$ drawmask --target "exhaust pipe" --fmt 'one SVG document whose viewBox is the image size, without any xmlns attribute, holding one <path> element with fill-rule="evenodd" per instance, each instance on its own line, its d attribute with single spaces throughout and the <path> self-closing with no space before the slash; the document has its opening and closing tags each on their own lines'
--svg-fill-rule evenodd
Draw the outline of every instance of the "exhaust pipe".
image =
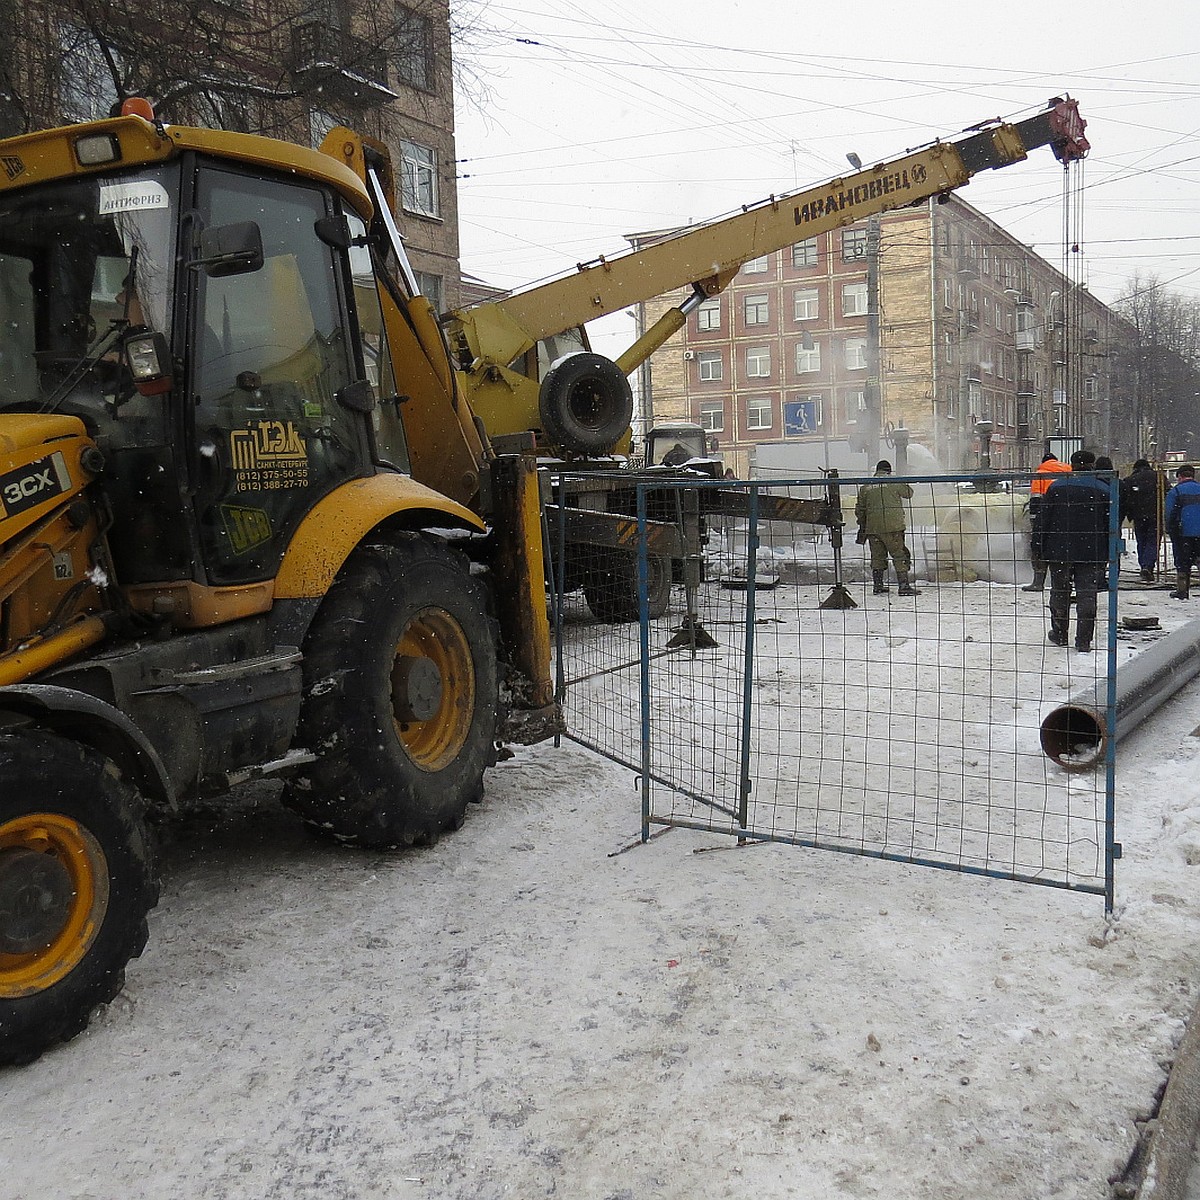
<svg viewBox="0 0 1200 1200">
<path fill-rule="evenodd" d="M 1200 672 L 1200 619 L 1195 619 L 1145 650 L 1119 668 L 1115 676 L 1115 743 L 1174 695 Z M 1040 738 L 1044 753 L 1067 771 L 1085 771 L 1105 759 L 1108 741 L 1106 728 L 1107 684 L 1105 680 L 1050 712 L 1041 723 Z"/>
</svg>

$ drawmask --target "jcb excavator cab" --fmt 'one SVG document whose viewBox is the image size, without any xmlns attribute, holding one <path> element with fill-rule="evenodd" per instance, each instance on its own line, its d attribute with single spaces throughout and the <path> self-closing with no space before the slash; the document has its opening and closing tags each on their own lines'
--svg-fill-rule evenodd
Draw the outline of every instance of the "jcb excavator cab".
<svg viewBox="0 0 1200 1200">
<path fill-rule="evenodd" d="M 332 242 L 363 237 L 363 221 L 345 207 L 334 189 L 187 155 L 178 161 L 111 176 L 56 182 L 24 190 L 0 202 L 0 286 L 10 318 L 0 329 L 0 411 L 54 411 L 82 416 L 106 459 L 107 489 L 115 515 L 110 537 L 117 577 L 129 587 L 184 579 L 215 588 L 272 579 L 299 523 L 320 497 L 349 479 L 368 474 L 379 457 L 403 469 L 408 458 L 395 404 L 379 404 L 380 396 L 395 396 L 367 249 L 360 244 L 336 255 Z"/>
</svg>

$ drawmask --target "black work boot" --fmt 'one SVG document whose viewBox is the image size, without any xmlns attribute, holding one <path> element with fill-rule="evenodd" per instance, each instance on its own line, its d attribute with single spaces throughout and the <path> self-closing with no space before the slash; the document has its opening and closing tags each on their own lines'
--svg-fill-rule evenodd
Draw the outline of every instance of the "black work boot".
<svg viewBox="0 0 1200 1200">
<path fill-rule="evenodd" d="M 1075 646 L 1078 652 L 1091 652 L 1095 626 L 1095 619 L 1080 618 L 1077 625 Z"/>
<path fill-rule="evenodd" d="M 872 571 L 873 583 L 873 594 L 885 594 L 890 591 L 884 581 L 885 571 Z"/>
<path fill-rule="evenodd" d="M 1141 569 L 1141 580 L 1145 583 L 1153 583 L 1155 576 L 1154 569 Z"/>
<path fill-rule="evenodd" d="M 1044 590 L 1046 574 L 1046 569 L 1035 569 L 1033 580 L 1028 584 L 1023 586 L 1022 590 L 1028 592 L 1040 592 Z"/>
<path fill-rule="evenodd" d="M 1066 646 L 1068 641 L 1069 616 L 1061 613 L 1052 611 L 1050 615 L 1050 629 L 1047 636 L 1049 642 L 1057 646 Z"/>
<path fill-rule="evenodd" d="M 915 596 L 920 594 L 920 590 L 912 586 L 908 573 L 898 573 L 898 595 L 903 596 Z"/>
<path fill-rule="evenodd" d="M 1176 589 L 1169 593 L 1170 598 L 1185 600 L 1189 598 L 1190 572 L 1176 571 Z"/>
</svg>

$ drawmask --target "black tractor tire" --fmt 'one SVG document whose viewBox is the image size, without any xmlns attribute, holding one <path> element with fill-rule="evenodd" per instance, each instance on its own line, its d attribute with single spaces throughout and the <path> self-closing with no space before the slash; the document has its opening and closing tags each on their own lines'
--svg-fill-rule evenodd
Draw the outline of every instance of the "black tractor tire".
<svg viewBox="0 0 1200 1200">
<path fill-rule="evenodd" d="M 584 585 L 584 595 L 590 609 L 597 620 L 609 623 L 624 623 L 640 620 L 637 555 L 628 551 L 610 549 L 601 552 L 587 570 Z M 647 606 L 649 619 L 660 618 L 668 613 L 672 583 L 672 564 L 669 556 L 650 554 L 647 560 Z"/>
<path fill-rule="evenodd" d="M 444 831 L 461 826 L 468 802 L 481 800 L 484 770 L 494 762 L 499 701 L 496 636 L 485 590 L 462 555 L 427 537 L 397 535 L 391 542 L 356 549 L 335 579 L 304 641 L 304 696 L 297 744 L 318 755 L 288 786 L 283 799 L 319 833 L 346 843 L 377 849 L 431 842 Z"/>
<path fill-rule="evenodd" d="M 44 730 L 25 728 L 0 736 L 0 1066 L 29 1063 L 49 1047 L 80 1034 L 96 1007 L 112 1000 L 122 989 L 126 964 L 143 951 L 148 935 L 147 915 L 157 902 L 158 888 L 141 795 L 113 763 L 91 748 Z"/>
<path fill-rule="evenodd" d="M 632 390 L 626 376 L 612 360 L 590 352 L 580 352 L 564 358 L 549 369 L 540 386 L 539 409 L 543 430 L 555 445 L 570 452 L 589 455 L 608 454 L 630 429 L 633 412 Z"/>
</svg>

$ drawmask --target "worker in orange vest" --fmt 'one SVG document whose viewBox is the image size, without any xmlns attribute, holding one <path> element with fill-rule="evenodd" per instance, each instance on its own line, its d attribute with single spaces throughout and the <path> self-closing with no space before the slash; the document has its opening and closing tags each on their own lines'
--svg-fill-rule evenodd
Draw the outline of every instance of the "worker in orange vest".
<svg viewBox="0 0 1200 1200">
<path fill-rule="evenodd" d="M 1037 472 L 1031 481 L 1028 508 L 1031 529 L 1030 552 L 1033 568 L 1033 580 L 1021 589 L 1028 592 L 1039 592 L 1044 590 L 1049 562 L 1043 557 L 1043 539 L 1041 527 L 1041 511 L 1045 494 L 1058 475 L 1071 472 L 1071 464 L 1060 461 L 1054 453 L 1047 451 Z"/>
</svg>

